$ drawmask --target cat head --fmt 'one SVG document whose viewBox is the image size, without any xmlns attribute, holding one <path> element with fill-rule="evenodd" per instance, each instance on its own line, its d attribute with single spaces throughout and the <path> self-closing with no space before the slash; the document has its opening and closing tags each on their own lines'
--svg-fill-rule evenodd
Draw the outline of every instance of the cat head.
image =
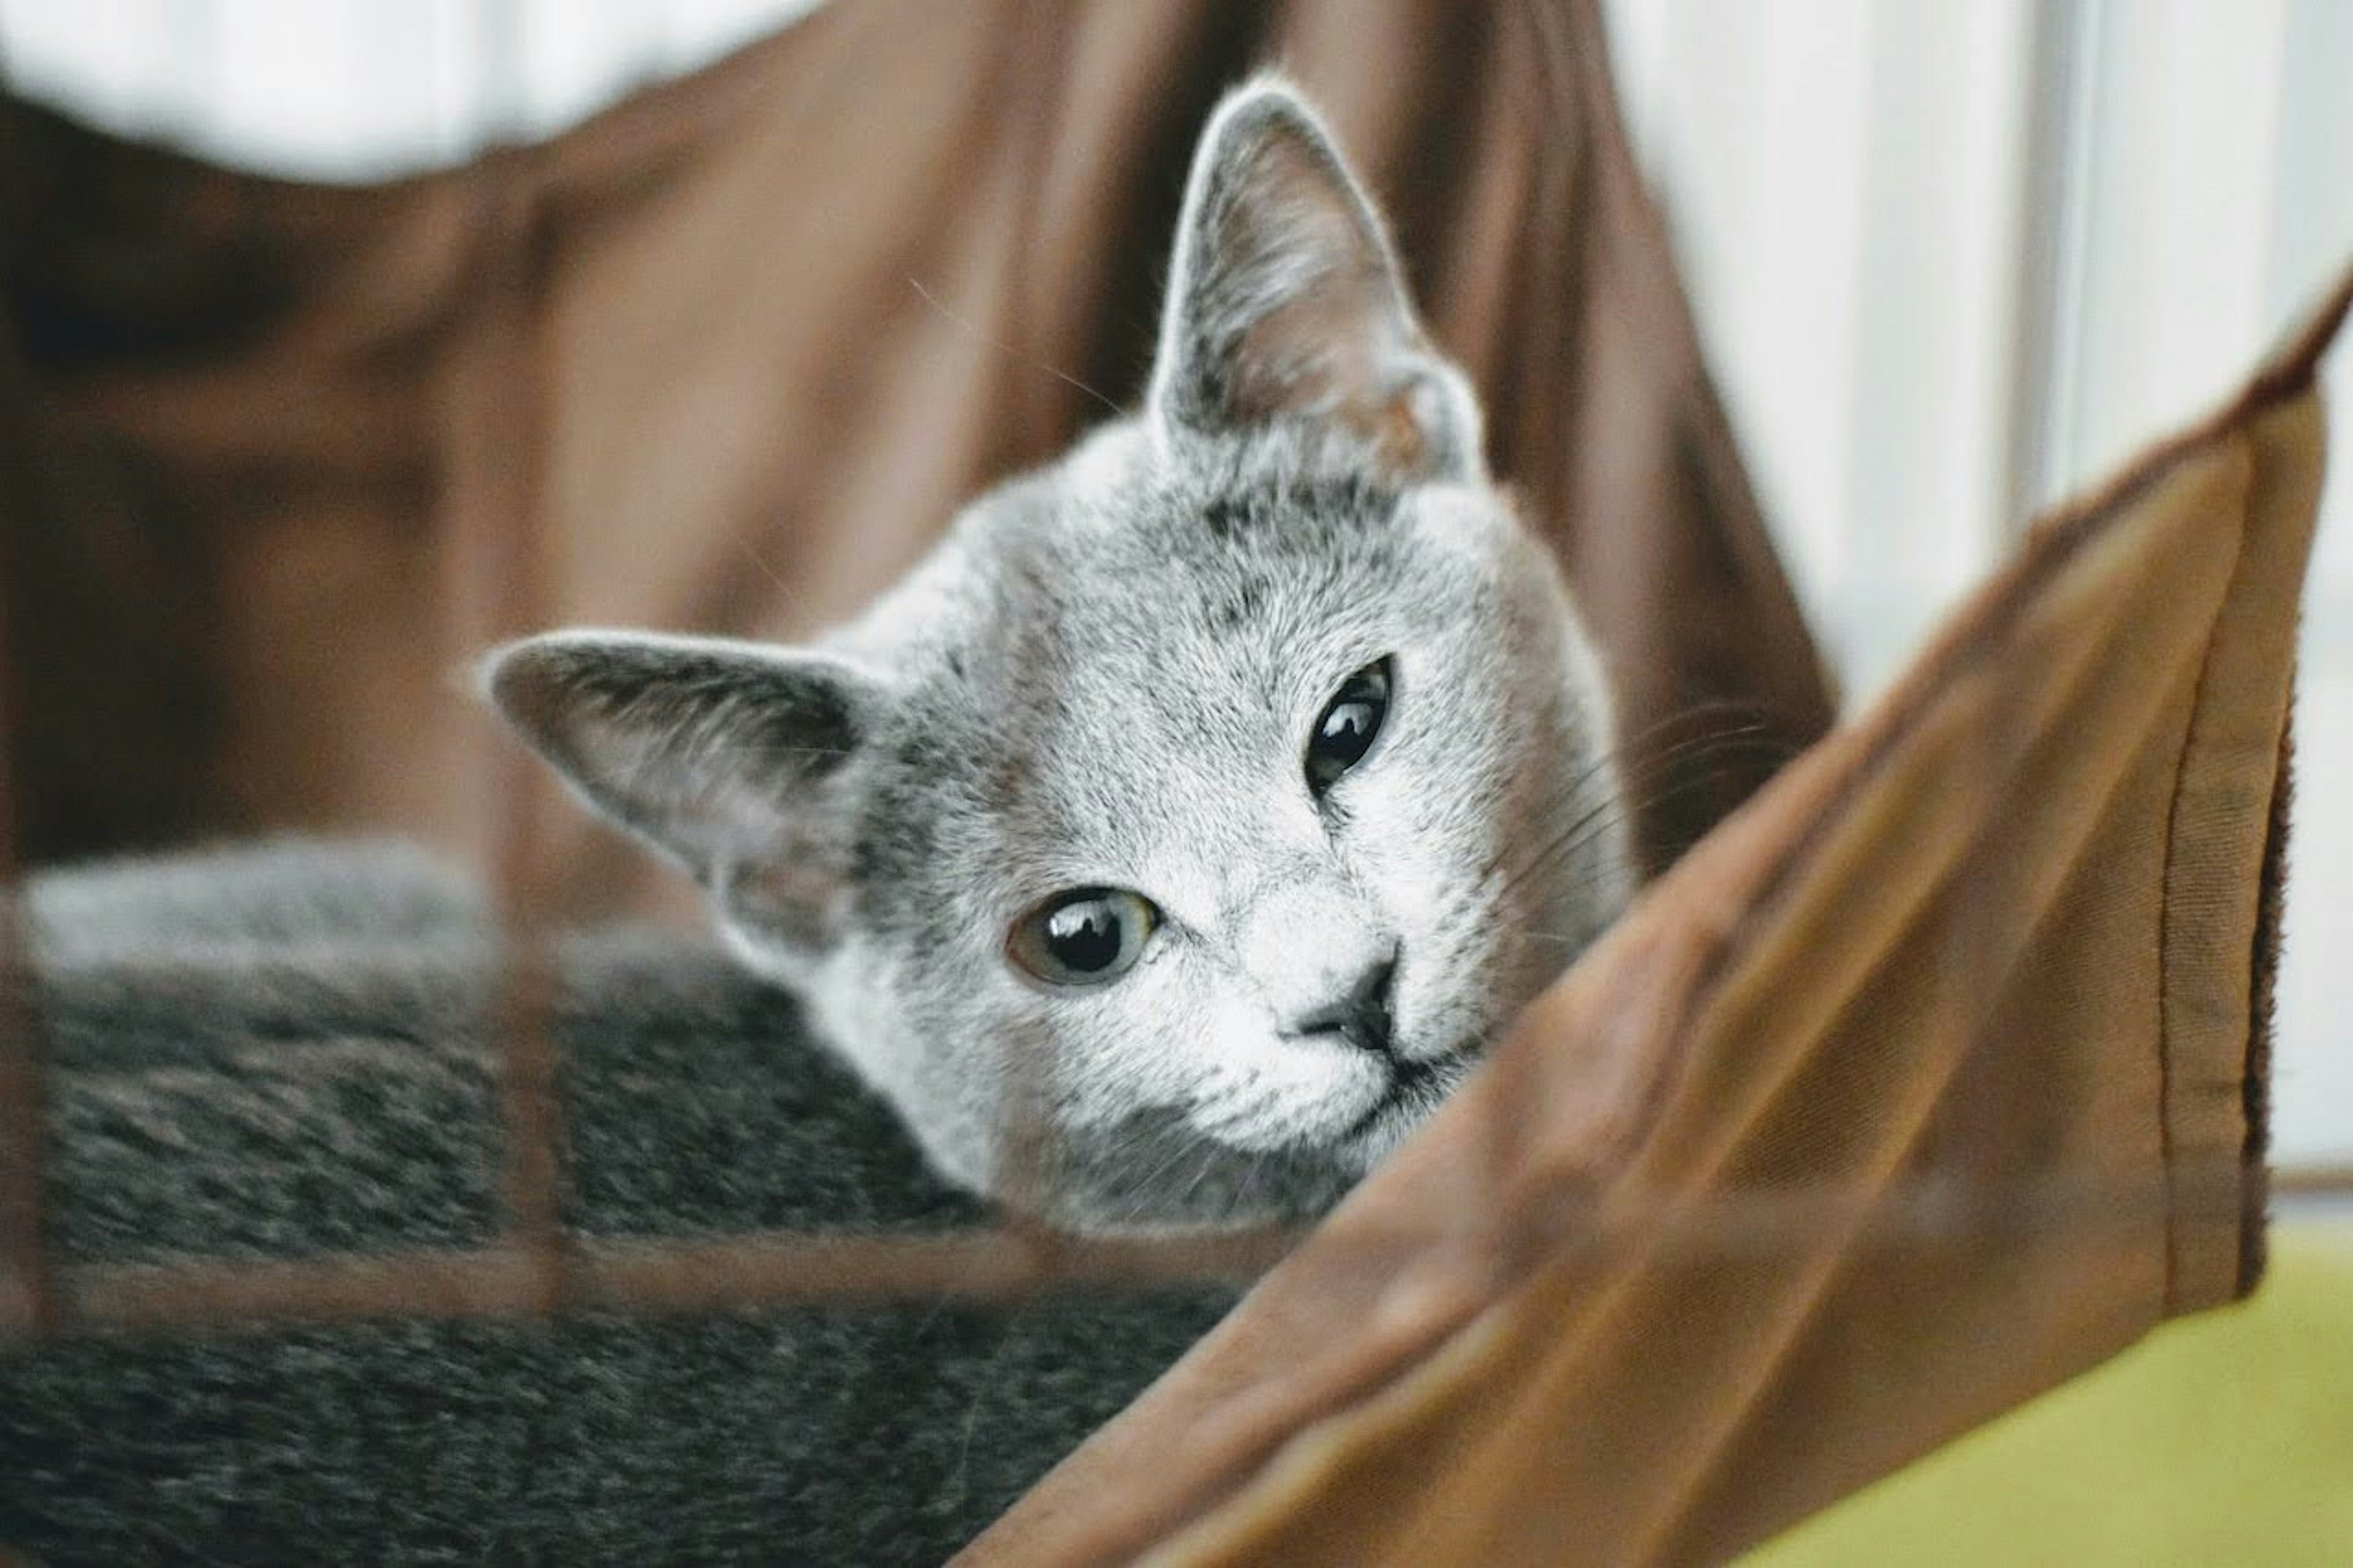
<svg viewBox="0 0 2353 1568">
<path fill-rule="evenodd" d="M 1485 474 L 1475 398 L 1420 328 L 1381 223 L 1316 117 L 1284 84 L 1262 79 L 1227 99 L 1204 132 L 1183 207 L 1155 369 L 1143 411 L 1095 433 L 1058 463 L 973 501 L 928 558 L 858 619 L 805 647 L 602 631 L 561 631 L 499 649 L 484 667 L 491 700 L 587 804 L 695 878 L 740 956 L 802 989 L 823 1031 L 894 1104 L 946 1174 L 1062 1224 L 1094 1229 L 1296 1219 L 1327 1205 L 1439 1103 L 1511 1016 L 1619 911 L 1632 885 L 1604 686 L 1553 560 Z"/>
</svg>

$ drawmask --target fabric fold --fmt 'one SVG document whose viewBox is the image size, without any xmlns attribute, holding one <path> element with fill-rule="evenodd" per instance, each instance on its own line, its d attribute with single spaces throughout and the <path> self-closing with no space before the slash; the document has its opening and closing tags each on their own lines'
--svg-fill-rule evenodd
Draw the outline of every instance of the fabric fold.
<svg viewBox="0 0 2353 1568">
<path fill-rule="evenodd" d="M 2127 1345 L 2163 1319 L 2243 1294 L 2260 1238 L 2262 1010 L 2297 600 L 2316 506 L 2325 431 L 2313 371 L 2353 295 L 2352 277 L 2237 400 L 2047 521 L 1876 705 L 1820 743 L 1697 847 L 1524 1020 L 1476 1080 L 1181 1363 L 975 1544 L 967 1561 L 1097 1561 L 1147 1551 L 1181 1562 L 1658 1562 L 1720 1559 Z M 1332 1322 L 1371 1325 L 1350 1354 L 1326 1348 Z"/>
</svg>

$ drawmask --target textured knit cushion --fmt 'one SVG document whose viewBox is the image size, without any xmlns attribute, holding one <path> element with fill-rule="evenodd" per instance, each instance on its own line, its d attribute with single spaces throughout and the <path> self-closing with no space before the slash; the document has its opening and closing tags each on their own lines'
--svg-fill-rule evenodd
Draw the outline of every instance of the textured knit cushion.
<svg viewBox="0 0 2353 1568">
<path fill-rule="evenodd" d="M 1049 454 L 1140 377 L 1184 151 L 1219 87 L 1280 52 L 1369 170 L 1440 336 L 1495 408 L 1492 458 L 1559 543 L 1623 686 L 1651 865 L 1673 868 L 1630 919 L 1538 1006 L 1477 1082 L 1176 1370 L 1010 1514 L 979 1554 L 1022 1562 L 1110 1558 L 1160 1540 L 1199 1560 L 1477 1562 L 1714 1557 L 1761 1536 L 2254 1277 L 2263 1003 L 2282 813 L 2289 647 L 2319 458 L 2309 335 L 2230 408 L 2047 528 L 1889 696 L 1675 858 L 1829 718 L 1828 694 L 1701 372 L 1662 239 L 1624 153 L 1592 5 L 924 5 L 839 0 L 788 34 L 561 140 L 450 175 L 357 193 L 273 184 L 117 145 L 19 108 L 7 129 L 0 265 L 13 339 L 0 374 L 12 766 L 27 842 L 43 853 L 280 822 L 402 826 L 466 841 L 513 824 L 512 774 L 484 771 L 446 671 L 493 632 L 575 618 L 789 633 L 851 608 L 912 560 L 975 484 Z M 576 910 L 628 893 L 632 864 L 569 825 L 543 834 L 536 871 Z M 1696 724 L 1759 724 L 1757 754 L 1662 772 Z"/>
</svg>

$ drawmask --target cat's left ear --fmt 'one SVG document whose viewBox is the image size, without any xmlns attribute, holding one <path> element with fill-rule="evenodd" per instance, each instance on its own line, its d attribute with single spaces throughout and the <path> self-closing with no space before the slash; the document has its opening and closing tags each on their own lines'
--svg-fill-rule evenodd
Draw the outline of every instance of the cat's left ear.
<svg viewBox="0 0 2353 1568">
<path fill-rule="evenodd" d="M 1262 79 L 1229 96 L 1212 117 L 1197 152 L 1180 222 L 1150 397 L 1151 414 L 1166 427 L 1227 433 L 1289 420 L 1335 426 L 1367 444 L 1377 460 L 1403 479 L 1473 479 L 1482 474 L 1479 410 L 1465 377 L 1432 349 L 1415 315 L 1381 221 L 1314 111 L 1279 79 Z"/>
<path fill-rule="evenodd" d="M 691 874 L 729 913 L 796 948 L 820 951 L 837 936 L 849 888 L 865 760 L 892 700 L 881 677 L 844 658 L 811 650 L 631 632 L 563 631 L 533 637 L 493 651 L 480 668 L 484 693 L 504 719 L 586 805 Z"/>
</svg>

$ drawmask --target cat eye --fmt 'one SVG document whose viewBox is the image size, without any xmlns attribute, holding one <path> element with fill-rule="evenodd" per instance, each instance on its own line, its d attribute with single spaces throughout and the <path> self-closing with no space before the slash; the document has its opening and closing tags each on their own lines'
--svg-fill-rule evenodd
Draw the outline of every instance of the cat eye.
<svg viewBox="0 0 2353 1568">
<path fill-rule="evenodd" d="M 1117 978 L 1134 966 L 1160 919 L 1156 907 L 1138 894 L 1121 889 L 1084 888 L 1057 895 L 1022 917 L 1013 928 L 1007 949 L 1023 970 L 1047 984 L 1070 986 L 1099 984 Z"/>
<path fill-rule="evenodd" d="M 1316 721 L 1304 759 L 1305 776 L 1312 794 L 1320 798 L 1369 752 L 1386 718 L 1391 687 L 1391 660 L 1385 658 L 1355 672 L 1345 681 Z"/>
</svg>

